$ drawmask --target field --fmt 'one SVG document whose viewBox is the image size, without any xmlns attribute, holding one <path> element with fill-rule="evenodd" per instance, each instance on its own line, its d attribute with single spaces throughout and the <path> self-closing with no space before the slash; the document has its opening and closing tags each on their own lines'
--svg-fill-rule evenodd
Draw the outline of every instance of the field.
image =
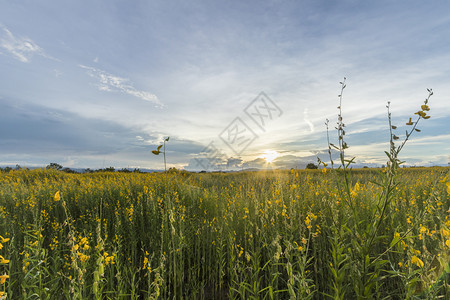
<svg viewBox="0 0 450 300">
<path fill-rule="evenodd" d="M 54 170 L 19 170 L 0 173 L 0 186 L 1 282 L 0 291 L 10 299 L 298 299 L 403 299 L 407 298 L 440 299 L 450 296 L 450 205 L 449 168 L 411 168 L 398 170 L 394 176 L 386 169 L 334 170 L 304 170 L 193 174 L 177 171 L 153 174 L 106 172 L 83 174 L 69 174 Z"/>
</svg>

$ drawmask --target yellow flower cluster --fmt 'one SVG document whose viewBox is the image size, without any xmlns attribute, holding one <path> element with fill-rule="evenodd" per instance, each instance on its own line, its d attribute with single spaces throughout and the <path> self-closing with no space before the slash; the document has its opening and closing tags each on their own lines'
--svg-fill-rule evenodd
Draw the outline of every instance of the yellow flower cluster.
<svg viewBox="0 0 450 300">
<path fill-rule="evenodd" d="M 445 245 L 450 248 L 450 230 L 449 230 L 442 228 L 441 231 L 441 235 L 444 239 L 445 241 Z"/>
<path fill-rule="evenodd" d="M 422 268 L 424 266 L 424 262 L 419 258 L 415 255 L 413 255 L 411 259 L 411 263 L 416 265 L 420 268 Z"/>
<path fill-rule="evenodd" d="M 111 255 L 108 254 L 108 252 L 104 252 L 103 255 L 104 261 L 106 265 L 113 264 L 115 264 L 114 257 L 115 259 L 116 254 L 114 253 Z"/>
<path fill-rule="evenodd" d="M 310 211 L 307 215 L 306 219 L 305 220 L 305 224 L 306 224 L 308 229 L 311 229 L 312 227 L 311 222 L 312 220 L 316 220 L 317 218 L 318 217 L 311 212 Z"/>
<path fill-rule="evenodd" d="M 359 182 L 356 182 L 356 183 L 353 189 L 351 189 L 351 195 L 354 197 L 356 197 L 361 188 Z"/>
<path fill-rule="evenodd" d="M 143 265 L 142 270 L 147 269 L 148 272 L 151 272 L 152 271 L 150 263 L 148 258 L 149 254 L 146 250 L 145 253 Z"/>
<path fill-rule="evenodd" d="M 9 279 L 9 275 L 5 273 L 6 274 L 0 275 L 0 283 L 2 286 L 2 288 L 0 292 L 0 299 L 6 299 L 6 294 L 4 284 L 5 284 L 7 279 Z M 3 247 L 3 244 L 8 242 L 10 240 L 9 238 L 5 238 L 2 236 L 0 236 L 0 249 L 4 248 Z M 10 261 L 7 259 L 0 255 L 0 265 L 4 265 L 9 264 Z"/>
<path fill-rule="evenodd" d="M 80 239 L 79 243 L 75 244 L 72 248 L 72 252 L 76 253 L 81 262 L 83 263 L 89 260 L 90 258 L 91 257 L 82 252 L 87 251 L 91 248 L 90 247 L 88 241 L 89 240 L 85 237 L 84 237 Z"/>
</svg>

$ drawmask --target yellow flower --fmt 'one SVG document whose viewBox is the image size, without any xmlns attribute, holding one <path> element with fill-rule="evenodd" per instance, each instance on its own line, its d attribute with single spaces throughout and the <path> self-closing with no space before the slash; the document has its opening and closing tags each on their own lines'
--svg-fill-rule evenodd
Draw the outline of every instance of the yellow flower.
<svg viewBox="0 0 450 300">
<path fill-rule="evenodd" d="M 0 264 L 8 264 L 9 262 L 9 260 L 7 260 L 2 256 L 0 254 Z"/>
<path fill-rule="evenodd" d="M 303 249 L 303 247 L 298 245 L 298 244 L 295 240 L 294 243 L 297 247 L 297 248 L 300 253 Z"/>
<path fill-rule="evenodd" d="M 401 246 L 404 251 L 408 246 L 402 239 L 399 244 L 400 248 Z"/>
<path fill-rule="evenodd" d="M 81 262 L 83 263 L 90 259 L 90 256 L 88 256 L 78 252 L 79 253 L 77 253 L 79 257 Z"/>
<path fill-rule="evenodd" d="M 413 125 L 412 118 L 409 118 L 409 122 L 406 123 L 406 125 Z"/>
<path fill-rule="evenodd" d="M 426 114 L 424 111 L 419 111 L 414 114 L 416 114 L 423 118 L 427 115 Z"/>
<path fill-rule="evenodd" d="M 430 109 L 428 105 L 422 105 L 421 108 L 423 111 L 429 111 Z"/>
<path fill-rule="evenodd" d="M 450 181 L 448 182 L 446 182 L 447 189 L 447 193 L 450 194 Z"/>
<path fill-rule="evenodd" d="M 450 239 L 447 239 L 445 243 L 449 248 L 450 246 Z"/>
<path fill-rule="evenodd" d="M 1 235 L 0 237 L 0 241 L 1 243 L 5 243 L 9 241 L 11 239 L 9 238 L 3 238 Z"/>
<path fill-rule="evenodd" d="M 103 254 L 104 260 L 106 265 L 110 264 L 114 264 L 114 258 L 115 254 L 114 254 L 110 256 L 109 256 L 107 252 L 103 252 L 105 253 Z"/>
<path fill-rule="evenodd" d="M 311 221 L 308 215 L 305 220 L 305 224 L 308 225 L 310 225 Z"/>
<path fill-rule="evenodd" d="M 327 169 L 324 167 L 322 170 L 323 174 L 326 174 L 327 173 Z"/>
<path fill-rule="evenodd" d="M 149 263 L 148 257 L 144 257 L 144 264 L 142 269 L 145 269 L 147 267 L 148 261 Z"/>
<path fill-rule="evenodd" d="M 422 226 L 421 225 L 420 230 L 421 235 L 422 233 L 426 233 L 428 229 L 424 226 Z"/>
<path fill-rule="evenodd" d="M 423 261 L 421 259 L 414 255 L 411 259 L 411 263 L 414 264 L 415 264 L 419 267 L 422 268 L 424 265 Z"/>
<path fill-rule="evenodd" d="M 441 230 L 441 235 L 444 236 L 449 237 L 450 239 L 450 230 L 447 230 L 443 228 Z"/>
<path fill-rule="evenodd" d="M 359 182 L 357 182 L 354 187 L 351 191 L 351 194 L 353 197 L 357 196 L 359 191 L 360 191 L 360 187 Z"/>
<path fill-rule="evenodd" d="M 57 191 L 54 196 L 54 201 L 59 201 L 60 199 L 60 193 L 61 192 Z"/>
<path fill-rule="evenodd" d="M 8 280 L 9 276 L 10 275 L 5 274 L 3 275 L 1 275 L 0 278 L 0 284 L 4 284 L 7 278 Z"/>
</svg>

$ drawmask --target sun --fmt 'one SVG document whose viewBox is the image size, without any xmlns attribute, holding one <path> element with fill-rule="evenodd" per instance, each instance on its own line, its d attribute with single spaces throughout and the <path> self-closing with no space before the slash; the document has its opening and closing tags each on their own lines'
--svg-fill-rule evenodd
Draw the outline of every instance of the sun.
<svg viewBox="0 0 450 300">
<path fill-rule="evenodd" d="M 272 150 L 268 150 L 264 152 L 264 154 L 260 157 L 264 159 L 265 159 L 266 162 L 269 163 L 273 162 L 278 156 L 279 158 L 279 153 L 276 151 Z"/>
</svg>

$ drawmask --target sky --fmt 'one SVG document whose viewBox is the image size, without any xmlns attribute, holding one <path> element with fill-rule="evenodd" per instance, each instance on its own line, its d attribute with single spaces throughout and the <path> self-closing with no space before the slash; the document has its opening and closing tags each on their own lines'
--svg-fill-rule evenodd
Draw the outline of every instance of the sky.
<svg viewBox="0 0 450 300">
<path fill-rule="evenodd" d="M 408 165 L 447 165 L 450 160 L 450 3 L 446 1 L 215 1 L 99 1 L 34 0 L 0 1 L 0 165 L 38 167 L 54 162 L 70 168 L 164 168 L 162 153 L 158 156 L 151 153 L 170 136 L 165 148 L 167 166 L 190 170 L 262 168 L 302 168 L 319 157 L 327 162 L 327 132 L 325 123 L 328 118 L 330 142 L 337 144 L 336 126 L 341 86 L 345 76 L 346 87 L 342 95 L 342 117 L 346 127 L 347 157 L 355 157 L 356 166 L 379 166 L 386 163 L 390 137 L 386 105 L 390 101 L 392 121 L 398 128 L 395 132 L 401 142 L 405 137 L 406 123 L 421 108 L 430 87 L 434 93 L 429 102 L 431 119 L 419 121 L 420 132 L 414 132 L 399 156 Z"/>
</svg>

